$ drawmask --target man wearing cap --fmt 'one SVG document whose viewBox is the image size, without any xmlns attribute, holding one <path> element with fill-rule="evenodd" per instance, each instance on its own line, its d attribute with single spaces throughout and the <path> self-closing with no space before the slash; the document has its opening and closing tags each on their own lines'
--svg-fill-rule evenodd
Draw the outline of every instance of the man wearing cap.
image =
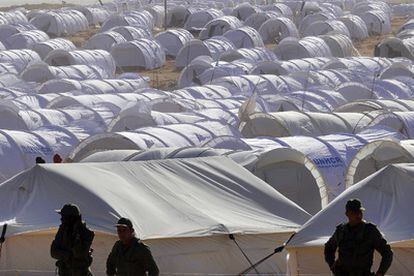
<svg viewBox="0 0 414 276">
<path fill-rule="evenodd" d="M 65 204 L 61 210 L 57 210 L 55 211 L 61 215 L 61 224 L 51 246 L 51 254 L 52 258 L 57 259 L 56 265 L 60 276 L 87 276 L 92 275 L 89 269 L 92 262 L 92 251 L 91 246 L 94 236 L 94 232 L 88 229 L 82 220 L 79 208 L 73 204 Z"/>
<path fill-rule="evenodd" d="M 150 249 L 137 238 L 136 238 L 132 222 L 126 218 L 121 218 L 116 225 L 119 239 L 113 247 L 111 252 L 108 257 L 107 262 L 107 270 L 106 272 L 108 276 L 115 276 L 113 275 L 122 276 L 159 276 L 159 271 L 151 253 Z"/>
<path fill-rule="evenodd" d="M 363 220 L 363 211 L 365 210 L 358 199 L 350 199 L 346 205 L 346 215 L 348 219 L 348 223 L 344 223 L 337 226 L 333 235 L 325 245 L 325 259 L 334 275 L 339 276 L 366 276 L 370 275 L 383 276 L 392 264 L 393 252 L 381 233 L 376 226 Z M 371 273 L 371 268 L 373 264 L 374 249 L 378 251 L 382 257 L 380 265 L 376 273 Z M 335 253 L 338 248 L 338 257 L 335 261 Z"/>
</svg>

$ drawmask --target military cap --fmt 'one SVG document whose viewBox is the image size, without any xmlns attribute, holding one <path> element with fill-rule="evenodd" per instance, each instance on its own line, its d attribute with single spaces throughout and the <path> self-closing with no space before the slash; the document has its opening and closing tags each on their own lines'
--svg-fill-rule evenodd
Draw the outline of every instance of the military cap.
<svg viewBox="0 0 414 276">
<path fill-rule="evenodd" d="M 80 210 L 78 206 L 74 204 L 66 204 L 59 210 L 57 210 L 55 211 L 63 216 L 80 216 Z"/>
<path fill-rule="evenodd" d="M 133 225 L 131 221 L 132 220 L 130 220 L 126 218 L 120 218 L 115 226 L 118 227 L 126 227 L 132 229 L 133 229 Z"/>
<path fill-rule="evenodd" d="M 357 212 L 366 210 L 363 208 L 360 200 L 358 199 L 350 199 L 346 204 L 346 211 Z"/>
</svg>

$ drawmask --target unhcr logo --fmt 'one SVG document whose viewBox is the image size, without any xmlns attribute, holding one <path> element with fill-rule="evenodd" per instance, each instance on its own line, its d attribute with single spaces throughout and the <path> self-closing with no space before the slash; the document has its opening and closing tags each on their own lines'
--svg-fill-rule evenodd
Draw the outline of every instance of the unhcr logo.
<svg viewBox="0 0 414 276">
<path fill-rule="evenodd" d="M 344 166 L 342 160 L 338 157 L 334 157 L 332 156 L 330 157 L 316 158 L 312 161 L 320 168 L 331 168 Z"/>
</svg>

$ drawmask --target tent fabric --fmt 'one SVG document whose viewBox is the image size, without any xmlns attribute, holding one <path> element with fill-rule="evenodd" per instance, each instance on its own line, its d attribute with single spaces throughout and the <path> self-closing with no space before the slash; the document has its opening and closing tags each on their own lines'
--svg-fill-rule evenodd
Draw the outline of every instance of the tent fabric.
<svg viewBox="0 0 414 276">
<path fill-rule="evenodd" d="M 154 19 L 150 12 L 141 10 L 142 11 L 134 11 L 126 12 L 122 14 L 113 14 L 102 24 L 101 28 L 101 32 L 107 31 L 115 27 L 124 26 L 144 27 L 145 29 L 152 30 L 154 26 Z"/>
<path fill-rule="evenodd" d="M 262 24 L 258 30 L 262 38 L 264 43 L 278 42 L 282 40 L 287 37 L 292 37 L 299 38 L 299 33 L 296 26 L 292 20 L 288 18 L 284 17 L 279 17 L 277 18 L 273 18 L 269 19 Z"/>
<path fill-rule="evenodd" d="M 165 62 L 166 58 L 165 53 L 163 49 L 159 43 L 155 40 L 145 39 L 140 39 L 122 43 L 116 45 L 112 48 L 111 53 L 118 67 L 126 67 L 130 66 L 135 67 L 140 67 L 146 69 L 152 69 L 161 67 Z"/>
<path fill-rule="evenodd" d="M 159 44 L 163 47 L 166 54 L 168 56 L 176 57 L 178 53 L 183 46 L 185 44 L 192 40 L 194 38 L 192 34 L 188 31 L 184 29 L 172 29 L 157 34 L 154 38 L 158 41 Z"/>
<path fill-rule="evenodd" d="M 258 7 L 254 6 L 249 3 L 241 3 L 234 8 L 232 12 L 232 16 L 234 16 L 243 21 L 246 21 L 248 17 L 255 13 L 259 12 L 259 11 Z"/>
<path fill-rule="evenodd" d="M 199 35 L 199 39 L 201 40 L 205 40 L 212 37 L 217 36 L 223 35 L 225 33 L 230 30 L 234 30 L 243 26 L 243 23 L 237 18 L 233 16 L 221 16 L 223 17 L 216 18 L 207 23 L 201 31 Z"/>
<path fill-rule="evenodd" d="M 61 10 L 57 10 L 45 12 L 38 15 L 31 19 L 30 22 L 32 24 L 37 28 L 45 32 L 50 35 L 61 37 L 65 35 L 71 35 L 81 31 L 86 31 L 89 27 L 89 23 L 87 19 L 84 14 L 79 11 L 72 9 L 63 9 Z"/>
<path fill-rule="evenodd" d="M 0 41 L 4 43 L 8 37 L 24 31 L 34 30 L 37 28 L 36 27 L 29 23 L 17 23 L 15 24 L 4 24 L 0 25 Z"/>
<path fill-rule="evenodd" d="M 163 26 L 164 26 L 165 18 L 165 13 L 164 6 L 158 5 L 154 5 L 152 6 L 148 6 L 143 9 L 147 11 L 153 16 L 154 24 L 154 26 L 159 28 Z"/>
<path fill-rule="evenodd" d="M 134 40 L 138 39 L 143 38 L 151 39 L 152 37 L 152 33 L 147 29 L 141 27 L 129 26 L 119 26 L 111 29 L 109 30 L 114 31 L 119 33 L 128 41 Z"/>
<path fill-rule="evenodd" d="M 48 41 L 49 37 L 45 32 L 38 30 L 30 30 L 14 34 L 6 39 L 5 43 L 9 49 L 29 49 L 35 44 L 41 42 Z"/>
<path fill-rule="evenodd" d="M 89 38 L 85 45 L 84 46 L 85 49 L 99 49 L 104 50 L 110 52 L 113 46 L 127 41 L 120 33 L 113 31 L 108 31 L 104 32 L 98 33 Z"/>
<path fill-rule="evenodd" d="M 61 66 L 82 65 L 95 66 L 99 67 L 107 73 L 107 75 L 111 75 L 115 74 L 116 67 L 114 58 L 112 57 L 110 53 L 104 50 L 78 50 L 68 51 L 59 49 L 51 51 L 45 58 L 44 61 L 48 64 L 54 66 Z"/>
<path fill-rule="evenodd" d="M 374 174 L 348 189 L 328 206 L 305 224 L 296 234 L 288 244 L 289 260 L 289 273 L 293 275 L 314 274 L 329 274 L 329 269 L 323 260 L 323 246 L 338 224 L 345 219 L 343 214 L 346 201 L 352 198 L 359 198 L 366 209 L 364 213 L 365 219 L 376 224 L 393 248 L 394 254 L 394 260 L 388 273 L 396 275 L 409 275 L 414 269 L 412 265 L 412 243 L 413 238 L 411 220 L 405 219 L 414 215 L 411 207 L 413 190 L 412 186 L 413 168 L 411 164 L 400 164 L 389 166 Z"/>
<path fill-rule="evenodd" d="M 317 21 L 313 22 L 313 23 L 306 27 L 303 31 L 303 36 L 315 36 L 328 34 L 329 32 L 333 32 L 344 35 L 350 37 L 350 33 L 347 27 L 342 21 L 337 20 L 333 19 L 335 20 Z"/>
<path fill-rule="evenodd" d="M 74 8 L 84 14 L 84 15 L 87 19 L 90 26 L 96 26 L 101 24 L 110 16 L 111 12 L 107 9 L 94 6 L 79 6 Z"/>
<path fill-rule="evenodd" d="M 22 72 L 29 63 L 38 62 L 42 61 L 41 60 L 40 56 L 35 52 L 31 50 L 25 49 L 21 49 L 19 50 L 12 50 L 0 51 L 0 62 L 3 63 L 9 63 L 13 64 L 18 72 Z"/>
<path fill-rule="evenodd" d="M 149 244 L 161 271 L 177 274 L 198 273 L 202 274 L 219 273 L 235 274 L 245 269 L 248 265 L 236 245 L 227 236 L 232 233 L 248 255 L 256 259 L 274 249 L 274 242 L 280 243 L 309 218 L 308 214 L 260 180 L 226 157 L 201 158 L 119 163 L 46 164 L 37 166 L 2 184 L 0 188 L 2 197 L 8 196 L 0 201 L 4 206 L 1 218 L 2 224 L 8 222 L 7 241 L 3 247 L 2 269 L 22 269 L 32 266 L 37 270 L 48 270 L 54 265 L 48 254 L 38 254 L 47 250 L 59 221 L 53 210 L 68 202 L 73 202 L 80 206 L 83 217 L 96 233 L 94 247 L 94 262 L 93 271 L 104 271 L 106 256 L 115 239 L 115 230 L 113 225 L 119 217 L 127 217 L 131 219 L 139 237 Z M 277 274 L 285 272 L 285 255 L 281 254 L 273 258 L 257 269 L 265 273 Z M 31 258 L 15 258 L 16 248 L 21 252 L 31 252 L 25 243 L 19 243 L 19 237 L 31 239 L 33 234 L 42 239 Z M 137 195 L 143 200 L 135 201 Z M 99 190 L 95 183 L 100 182 Z M 73 170 L 78 172 L 75 176 Z"/>
<path fill-rule="evenodd" d="M 222 35 L 225 37 L 233 43 L 236 47 L 237 48 L 245 48 L 264 47 L 264 44 L 262 39 L 259 33 L 254 29 L 251 27 L 245 26 L 237 29 L 229 30 Z"/>
<path fill-rule="evenodd" d="M 275 11 L 265 11 L 267 12 L 263 12 L 255 13 L 249 16 L 244 23 L 246 25 L 251 27 L 258 31 L 261 25 L 265 22 L 270 19 L 279 17 L 280 15 L 281 14 Z"/>
<path fill-rule="evenodd" d="M 189 31 L 201 31 L 206 24 L 211 21 L 224 15 L 222 11 L 215 9 L 201 9 L 190 13 L 185 23 L 184 28 L 185 29 Z"/>
<path fill-rule="evenodd" d="M 289 38 L 289 37 L 282 40 L 274 50 L 275 54 L 282 60 L 287 60 L 301 58 L 324 57 L 331 57 L 332 55 L 329 47 L 323 39 L 316 37 L 311 36 L 298 40 L 299 39 Z"/>
<path fill-rule="evenodd" d="M 42 59 L 44 59 L 51 51 L 61 49 L 59 50 L 70 51 L 76 50 L 76 47 L 70 40 L 62 38 L 53 38 L 55 39 L 51 39 L 44 41 L 38 42 L 33 44 L 31 48 L 33 51 L 37 52 Z"/>
<path fill-rule="evenodd" d="M 367 38 L 369 36 L 368 31 L 368 29 L 366 23 L 357 15 L 352 14 L 348 14 L 338 18 L 338 19 L 343 22 L 349 31 L 351 39 L 358 39 L 358 40 Z"/>
</svg>

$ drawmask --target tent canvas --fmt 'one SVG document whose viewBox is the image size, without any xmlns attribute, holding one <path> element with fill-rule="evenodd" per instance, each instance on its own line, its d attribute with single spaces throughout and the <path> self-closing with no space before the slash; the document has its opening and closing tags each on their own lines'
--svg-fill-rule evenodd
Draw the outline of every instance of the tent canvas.
<svg viewBox="0 0 414 276">
<path fill-rule="evenodd" d="M 60 220 L 53 211 L 69 201 L 78 204 L 88 225 L 95 231 L 93 271 L 102 276 L 107 255 L 113 243 L 115 231 L 114 223 L 121 216 L 130 217 L 139 236 L 149 244 L 161 271 L 167 274 L 183 275 L 187 273 L 214 274 L 236 274 L 250 266 L 228 234 L 233 233 L 245 253 L 253 260 L 258 260 L 283 242 L 310 217 L 307 213 L 246 170 L 226 157 L 210 157 L 208 158 L 176 159 L 156 161 L 106 163 L 43 164 L 22 173 L 0 185 L 0 224 L 9 223 L 0 265 L 2 270 L 28 270 L 49 271 L 54 270 L 53 260 L 49 256 L 49 246 Z M 285 273 L 285 254 L 274 257 L 257 269 L 262 273 Z"/>
</svg>

